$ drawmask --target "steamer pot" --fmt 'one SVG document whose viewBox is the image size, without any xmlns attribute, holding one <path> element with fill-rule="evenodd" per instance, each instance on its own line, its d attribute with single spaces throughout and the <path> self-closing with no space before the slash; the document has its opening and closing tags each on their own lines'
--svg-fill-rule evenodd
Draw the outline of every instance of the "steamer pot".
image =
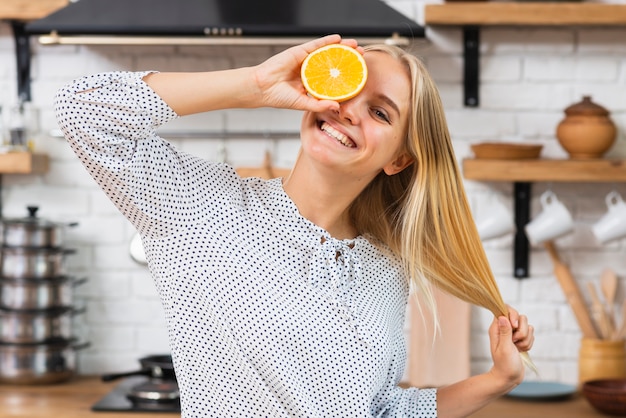
<svg viewBox="0 0 626 418">
<path fill-rule="evenodd" d="M 74 375 L 76 370 L 76 351 L 89 346 L 88 342 L 78 344 L 71 341 L 65 341 L 52 344 L 17 345 L 13 344 L 0 344 L 0 383 L 5 383 L 23 385 L 56 383 L 66 381 Z"/>
<path fill-rule="evenodd" d="M 16 310 L 44 310 L 58 308 L 66 308 L 71 306 L 73 301 L 73 288 L 85 282 L 86 278 L 80 279 L 75 279 L 67 277 L 59 277 L 47 280 L 17 279 L 4 279 L 0 280 L 0 308 Z"/>
<path fill-rule="evenodd" d="M 24 218 L 10 219 L 3 219 L 0 223 L 0 228 L 3 245 L 14 247 L 33 247 L 58 248 L 63 245 L 65 228 L 69 226 L 74 226 L 78 223 L 59 223 L 47 221 L 37 217 L 38 206 L 27 206 L 28 216 Z"/>
<path fill-rule="evenodd" d="M 1 273 L 2 277 L 10 279 L 47 279 L 64 276 L 66 275 L 66 256 L 77 252 L 72 249 L 42 248 L 12 247 L 5 247 L 1 249 L 2 264 Z"/>
<path fill-rule="evenodd" d="M 74 315 L 84 312 L 84 309 L 63 308 L 65 309 L 54 309 L 43 311 L 17 311 L 4 309 L 0 309 L 0 343 L 21 344 L 33 344 L 48 343 L 63 340 L 69 340 L 72 336 L 72 319 Z"/>
</svg>

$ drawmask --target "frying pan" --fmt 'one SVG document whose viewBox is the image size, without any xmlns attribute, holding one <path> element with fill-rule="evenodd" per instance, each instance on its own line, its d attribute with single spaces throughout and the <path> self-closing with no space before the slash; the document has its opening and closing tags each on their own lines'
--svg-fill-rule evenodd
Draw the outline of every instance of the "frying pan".
<svg viewBox="0 0 626 418">
<path fill-rule="evenodd" d="M 101 380 L 105 382 L 111 381 L 119 378 L 133 376 L 143 376 L 166 379 L 176 380 L 172 359 L 170 355 L 153 355 L 145 357 L 139 359 L 141 369 L 133 371 L 113 374 L 108 374 L 101 376 Z"/>
</svg>

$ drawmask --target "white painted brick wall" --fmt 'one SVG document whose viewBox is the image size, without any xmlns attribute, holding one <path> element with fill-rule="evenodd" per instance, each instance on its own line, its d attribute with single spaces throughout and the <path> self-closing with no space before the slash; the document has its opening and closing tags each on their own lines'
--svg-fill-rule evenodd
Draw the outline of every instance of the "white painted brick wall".
<svg viewBox="0 0 626 418">
<path fill-rule="evenodd" d="M 73 273 L 89 281 L 76 288 L 77 304 L 84 304 L 88 312 L 76 316 L 77 335 L 92 342 L 90 347 L 80 352 L 80 372 L 85 374 L 135 370 L 139 356 L 168 351 L 162 310 L 147 271 L 129 258 L 128 246 L 133 230 L 84 171 L 63 140 L 48 136 L 56 127 L 52 111 L 52 98 L 56 90 L 69 80 L 92 72 L 142 69 L 200 71 L 255 64 L 280 49 L 267 47 L 43 47 L 33 43 L 32 99 L 38 109 L 41 131 L 35 138 L 36 149 L 51 156 L 50 172 L 41 176 L 6 175 L 3 179 L 4 216 L 23 216 L 27 204 L 39 204 L 42 218 L 79 222 L 79 226 L 68 231 L 69 246 L 78 249 L 70 263 Z M 626 29 L 518 28 L 492 28 L 481 31 L 481 107 L 469 109 L 462 106 L 462 35 L 458 28 L 428 28 L 428 41 L 418 40 L 410 49 L 425 60 L 439 86 L 459 160 L 471 155 L 470 143 L 498 139 L 543 143 L 545 157 L 563 158 L 567 156 L 554 137 L 556 126 L 563 116 L 563 109 L 587 94 L 610 110 L 619 130 L 618 141 L 608 155 L 626 158 Z M 532 248 L 530 278 L 518 280 L 512 276 L 512 238 L 506 236 L 483 244 L 505 300 L 527 314 L 537 329 L 537 341 L 532 354 L 544 378 L 576 383 L 580 331 L 552 271 L 551 262 L 541 247 Z M 576 219 L 576 232 L 556 241 L 562 255 L 582 287 L 584 281 L 597 280 L 603 268 L 611 266 L 626 283 L 626 241 L 601 246 L 594 242 L 589 226 L 605 212 L 604 195 L 616 189 L 626 196 L 626 184 L 537 183 L 533 187 L 533 214 L 539 210 L 538 196 L 550 187 L 573 212 Z M 225 111 L 183 118 L 166 127 L 170 130 L 200 131 L 293 132 L 299 130 L 300 116 L 298 112 L 262 109 Z M 261 165 L 265 149 L 272 152 L 276 166 L 291 166 L 299 149 L 296 139 L 227 140 L 176 139 L 172 141 L 185 150 L 215 160 L 223 158 L 236 165 Z M 12 36 L 8 25 L 0 22 L 0 106 L 5 108 L 16 101 L 16 75 Z M 485 371 L 490 365 L 486 331 L 492 314 L 475 307 L 472 322 L 472 371 Z M 495 195 L 511 208 L 512 184 L 466 182 L 473 211 L 482 210 Z M 392 7 L 423 23 L 423 0 L 386 0 Z M 623 299 L 626 292 L 620 288 L 619 297 Z"/>
</svg>

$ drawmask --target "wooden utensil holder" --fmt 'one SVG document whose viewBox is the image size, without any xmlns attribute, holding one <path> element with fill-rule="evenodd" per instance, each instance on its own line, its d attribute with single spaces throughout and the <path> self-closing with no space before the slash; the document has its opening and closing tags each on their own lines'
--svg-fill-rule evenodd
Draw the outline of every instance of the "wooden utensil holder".
<svg viewBox="0 0 626 418">
<path fill-rule="evenodd" d="M 589 380 L 615 378 L 617 379 L 626 378 L 626 345 L 624 340 L 620 340 L 616 341 L 591 338 L 582 338 L 579 354 L 579 383 L 581 384 Z"/>
</svg>

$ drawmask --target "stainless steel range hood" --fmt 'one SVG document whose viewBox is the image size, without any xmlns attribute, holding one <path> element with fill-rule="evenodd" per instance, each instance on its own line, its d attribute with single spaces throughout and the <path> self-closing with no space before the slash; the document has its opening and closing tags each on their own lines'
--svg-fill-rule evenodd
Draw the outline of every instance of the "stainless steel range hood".
<svg viewBox="0 0 626 418">
<path fill-rule="evenodd" d="M 266 45 L 294 44 L 330 33 L 338 33 L 345 37 L 356 38 L 363 44 L 384 42 L 388 43 L 405 44 L 414 39 L 424 37 L 424 28 L 380 0 L 79 0 L 45 18 L 26 24 L 26 32 L 31 35 L 39 35 L 39 42 L 46 44 L 191 44 Z"/>
</svg>

